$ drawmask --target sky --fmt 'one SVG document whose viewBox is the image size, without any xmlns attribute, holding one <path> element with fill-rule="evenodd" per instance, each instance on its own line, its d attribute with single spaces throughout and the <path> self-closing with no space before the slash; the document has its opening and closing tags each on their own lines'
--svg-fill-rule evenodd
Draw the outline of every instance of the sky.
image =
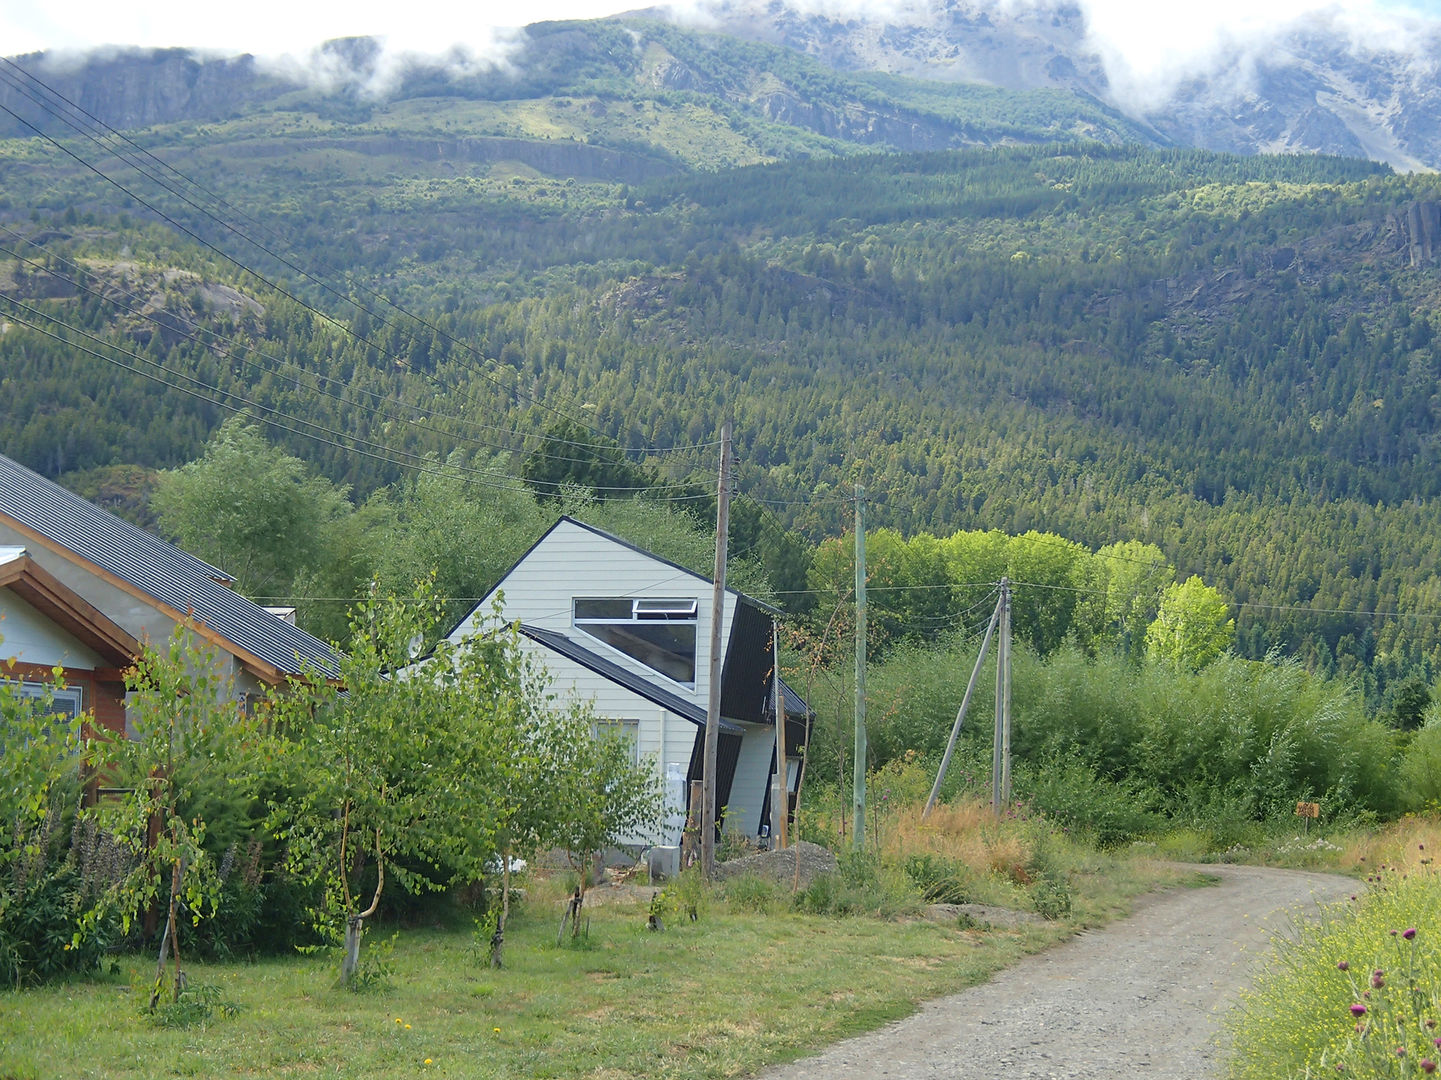
<svg viewBox="0 0 1441 1080">
<path fill-rule="evenodd" d="M 438 55 L 459 44 L 480 57 L 497 54 L 518 25 L 549 19 L 601 17 L 663 0 L 530 0 L 520 3 L 476 0 L 349 0 L 345 3 L 250 0 L 238 5 L 179 0 L 70 0 L 63 4 L 31 0 L 0 0 L 0 56 L 39 50 L 83 50 L 106 45 L 185 46 L 233 54 L 247 52 L 266 57 L 290 56 L 302 60 L 321 41 L 339 37 L 366 35 L 384 38 L 388 53 Z M 1264 49 L 1277 30 L 1303 14 L 1319 14 L 1351 40 L 1386 43 L 1406 39 L 1395 31 L 1409 17 L 1441 18 L 1441 0 L 1082 0 L 1093 42 L 1116 84 L 1152 82 L 1182 76 L 1241 52 Z M 930 0 L 789 0 L 794 5 L 846 15 L 923 10 Z M 1048 0 L 990 0 L 996 4 L 1038 4 Z M 705 0 L 681 0 L 689 9 Z"/>
</svg>

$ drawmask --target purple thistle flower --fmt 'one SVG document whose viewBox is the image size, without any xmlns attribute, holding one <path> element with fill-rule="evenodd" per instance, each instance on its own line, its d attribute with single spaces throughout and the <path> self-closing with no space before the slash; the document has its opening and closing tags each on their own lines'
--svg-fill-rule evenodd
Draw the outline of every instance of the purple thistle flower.
<svg viewBox="0 0 1441 1080">
<path fill-rule="evenodd" d="M 1403 931 L 1401 936 L 1407 941 L 1414 939 L 1417 933 L 1417 929 L 1415 927 L 1411 927 Z"/>
<path fill-rule="evenodd" d="M 1350 1006 L 1350 1010 L 1353 1015 L 1358 1017 L 1366 1014 L 1367 1010 L 1367 1006 L 1357 1001 Z"/>
<path fill-rule="evenodd" d="M 1349 963 L 1345 960 L 1340 960 L 1337 965 L 1338 970 L 1345 972 L 1349 970 Z"/>
<path fill-rule="evenodd" d="M 1436 1062 L 1428 1058 L 1423 1058 L 1419 1063 L 1421 1070 L 1427 1074 L 1431 1074 L 1435 1072 L 1437 1067 Z"/>
<path fill-rule="evenodd" d="M 1381 972 L 1377 971 L 1371 978 L 1371 986 L 1377 989 L 1384 988 L 1386 984 Z"/>
</svg>

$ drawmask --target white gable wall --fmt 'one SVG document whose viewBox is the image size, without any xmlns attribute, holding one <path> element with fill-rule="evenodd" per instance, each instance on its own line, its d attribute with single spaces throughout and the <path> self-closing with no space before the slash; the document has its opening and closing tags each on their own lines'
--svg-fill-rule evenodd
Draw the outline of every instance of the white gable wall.
<svg viewBox="0 0 1441 1080">
<path fill-rule="evenodd" d="M 501 594 L 505 618 L 566 634 L 581 645 L 704 709 L 708 704 L 710 631 L 713 588 L 709 581 L 568 521 L 561 521 L 504 579 L 450 636 L 454 642 L 475 631 L 477 623 L 489 616 L 494 596 Z M 642 663 L 575 629 L 572 624 L 572 600 L 577 597 L 695 598 L 698 602 L 696 677 L 694 689 L 664 678 Z M 722 649 L 728 639 L 737 597 L 726 592 L 721 633 Z"/>
<path fill-rule="evenodd" d="M 687 794 L 685 781 L 698 729 L 696 725 L 637 694 L 591 671 L 582 665 L 523 637 L 521 646 L 540 658 L 553 678 L 552 688 L 562 700 L 577 700 L 592 703 L 597 717 L 620 720 L 636 720 L 639 752 L 642 762 L 651 761 L 666 788 L 666 817 L 658 833 L 624 838 L 624 843 L 637 845 L 678 844 L 683 830 Z"/>
<path fill-rule="evenodd" d="M 34 608 L 10 589 L 0 589 L 0 637 L 0 658 L 49 667 L 60 666 L 80 670 L 107 666 L 94 652 Z"/>
</svg>

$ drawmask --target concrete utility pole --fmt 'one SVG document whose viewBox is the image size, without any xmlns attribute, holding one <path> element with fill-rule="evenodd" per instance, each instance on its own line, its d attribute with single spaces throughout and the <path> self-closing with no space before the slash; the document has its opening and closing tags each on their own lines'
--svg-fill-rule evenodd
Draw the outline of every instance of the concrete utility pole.
<svg viewBox="0 0 1441 1080">
<path fill-rule="evenodd" d="M 705 732 L 701 832 L 701 859 L 704 876 L 709 881 L 715 874 L 716 778 L 721 694 L 721 629 L 723 620 L 727 550 L 732 422 L 728 418 L 723 424 L 721 436 L 721 456 L 718 483 L 715 565 L 713 581 L 713 599 L 710 624 L 708 703 Z"/>
<path fill-rule="evenodd" d="M 997 662 L 995 706 L 995 722 L 993 744 L 992 800 L 994 813 L 998 814 L 1009 801 L 1010 791 L 1010 763 L 1009 756 L 1010 720 L 1010 587 L 1008 578 L 1003 577 L 1000 582 L 1001 595 L 997 609 L 1000 617 Z"/>
<path fill-rule="evenodd" d="M 927 817 L 934 807 L 949 766 L 964 718 L 968 710 L 983 665 L 1002 610 L 1003 601 L 999 599 L 992 615 L 949 738 L 937 776 L 922 813 L 922 821 Z"/>
<path fill-rule="evenodd" d="M 866 588 L 864 494 L 863 485 L 855 484 L 855 581 L 856 603 L 855 682 L 855 720 L 853 782 L 853 846 L 856 851 L 864 850 L 864 826 L 866 802 L 866 762 L 867 758 L 866 709 Z"/>
</svg>

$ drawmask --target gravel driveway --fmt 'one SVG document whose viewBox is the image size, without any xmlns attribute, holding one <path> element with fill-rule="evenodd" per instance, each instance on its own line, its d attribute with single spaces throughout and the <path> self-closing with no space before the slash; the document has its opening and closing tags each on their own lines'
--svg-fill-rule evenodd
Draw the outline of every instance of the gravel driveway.
<svg viewBox="0 0 1441 1080">
<path fill-rule="evenodd" d="M 1230 865 L 1196 867 L 1221 879 L 1219 886 L 1176 889 L 1145 900 L 1133 916 L 1021 961 L 986 984 L 923 1005 L 916 1015 L 873 1033 L 841 1042 L 815 1057 L 758 1074 L 762 1080 L 1108 1080 L 1135 1077 L 1179 1080 L 1221 1076 L 1218 1043 L 1221 1016 L 1274 932 L 1284 932 L 1295 912 L 1315 912 L 1315 902 L 1343 899 L 1357 889 L 1354 881 L 1334 875 Z"/>
</svg>

